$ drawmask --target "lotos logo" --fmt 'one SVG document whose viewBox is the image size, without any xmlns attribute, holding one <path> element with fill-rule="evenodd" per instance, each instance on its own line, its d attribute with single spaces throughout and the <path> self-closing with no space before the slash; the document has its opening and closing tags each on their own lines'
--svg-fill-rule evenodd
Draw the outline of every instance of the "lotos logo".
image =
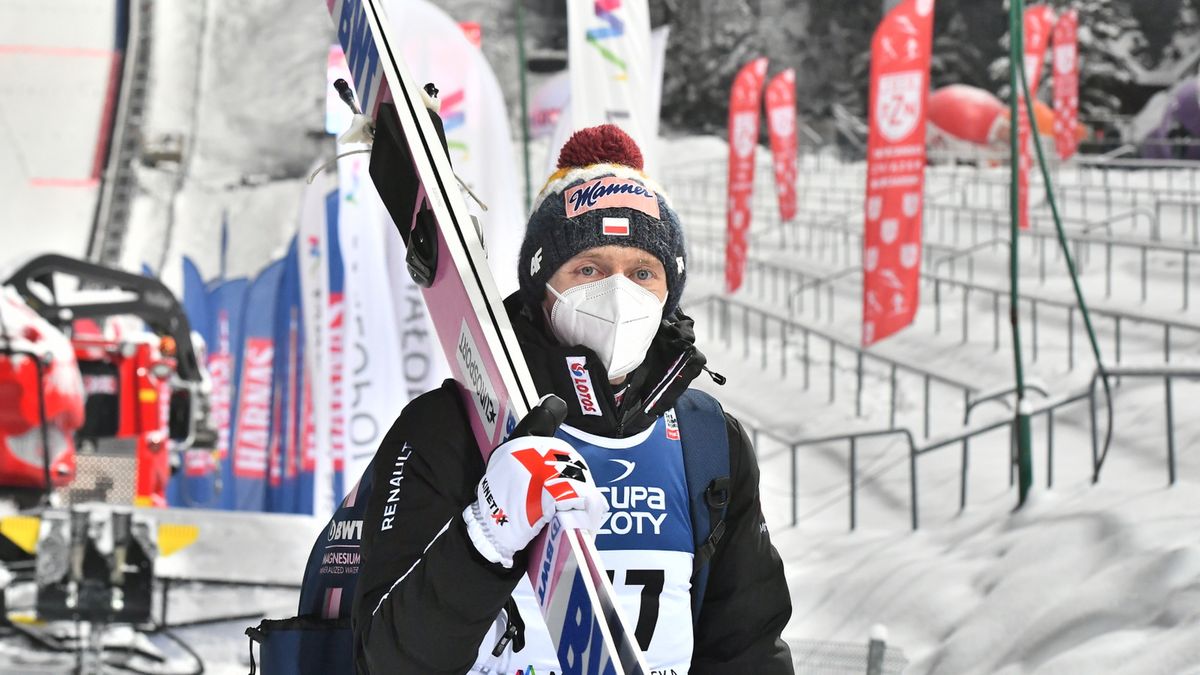
<svg viewBox="0 0 1200 675">
<path fill-rule="evenodd" d="M 596 209 L 609 208 L 630 208 L 646 214 L 656 219 L 661 218 L 656 194 L 634 180 L 609 176 L 592 180 L 566 190 L 564 196 L 566 215 L 573 218 Z"/>
<path fill-rule="evenodd" d="M 617 67 L 620 71 L 615 77 L 620 80 L 627 78 L 627 67 L 625 61 L 610 49 L 601 43 L 624 35 L 624 24 L 616 13 L 621 7 L 621 0 L 596 0 L 593 5 L 596 18 L 605 25 L 601 27 L 586 30 L 586 41 L 595 48 L 603 58 Z"/>
<path fill-rule="evenodd" d="M 567 357 L 566 360 L 572 381 L 572 386 L 576 394 L 583 415 L 598 416 L 603 416 L 595 397 L 593 383 L 586 365 L 586 357 Z"/>
</svg>

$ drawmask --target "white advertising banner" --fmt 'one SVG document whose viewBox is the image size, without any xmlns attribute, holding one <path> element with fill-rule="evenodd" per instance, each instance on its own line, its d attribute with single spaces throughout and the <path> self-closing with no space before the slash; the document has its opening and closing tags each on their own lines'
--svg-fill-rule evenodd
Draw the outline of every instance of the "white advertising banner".
<svg viewBox="0 0 1200 675">
<path fill-rule="evenodd" d="M 340 245 L 344 267 L 344 359 L 341 389 L 345 445 L 344 490 L 354 486 L 408 399 L 405 389 L 396 385 L 403 378 L 398 346 L 399 342 L 391 294 L 392 281 L 386 254 L 388 239 L 396 237 L 368 173 L 367 155 L 355 154 L 338 160 L 339 206 L 338 223 Z M 394 273 L 407 274 L 402 268 Z"/>
<path fill-rule="evenodd" d="M 333 504 L 331 421 L 332 372 L 329 366 L 329 333 L 330 279 L 329 215 L 336 217 L 338 186 L 336 171 L 332 169 L 319 174 L 305 189 L 299 214 L 298 235 L 298 262 L 304 326 L 304 343 L 305 366 L 310 374 L 310 393 L 313 399 L 314 451 L 314 514 L 321 520 L 331 515 Z"/>
<path fill-rule="evenodd" d="M 617 124 L 633 138 L 643 151 L 647 171 L 653 174 L 657 109 L 653 107 L 653 60 L 647 0 L 568 0 L 568 57 L 571 76 L 571 121 L 576 129 L 607 123 Z"/>
<path fill-rule="evenodd" d="M 391 294 L 398 335 L 398 357 L 402 360 L 401 367 L 406 394 L 409 400 L 437 387 L 451 374 L 435 332 L 420 290 L 407 272 L 405 260 L 405 249 L 399 236 L 390 234 L 387 238 L 387 264 L 391 273 Z M 394 229 L 391 220 L 384 213 L 385 227 Z"/>
<path fill-rule="evenodd" d="M 456 174 L 466 182 L 488 208 L 486 212 L 468 196 L 468 210 L 481 221 L 490 266 L 502 296 L 517 290 L 516 266 L 525 223 L 521 201 L 521 176 L 513 146 L 507 110 L 499 84 L 483 53 L 468 40 L 459 24 L 442 10 L 425 0 L 385 0 L 389 20 L 402 44 L 403 57 L 413 76 L 420 83 L 432 82 L 439 90 L 440 112 L 445 128 L 451 162 Z"/>
</svg>

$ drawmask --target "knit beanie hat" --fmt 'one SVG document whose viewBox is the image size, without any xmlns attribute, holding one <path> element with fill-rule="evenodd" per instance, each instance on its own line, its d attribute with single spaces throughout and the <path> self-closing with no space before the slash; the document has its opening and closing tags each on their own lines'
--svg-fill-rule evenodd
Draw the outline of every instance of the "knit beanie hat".
<svg viewBox="0 0 1200 675">
<path fill-rule="evenodd" d="M 551 176 L 535 200 L 520 253 L 518 275 L 522 300 L 529 306 L 539 306 L 546 297 L 546 282 L 567 260 L 588 249 L 608 245 L 634 247 L 645 251 L 661 261 L 665 271 L 668 291 L 663 316 L 670 316 L 678 305 L 685 284 L 686 258 L 684 237 L 678 217 L 660 186 L 643 173 L 643 156 L 633 139 L 615 125 L 606 124 L 579 130 L 569 139 L 560 152 L 557 171 Z"/>
</svg>

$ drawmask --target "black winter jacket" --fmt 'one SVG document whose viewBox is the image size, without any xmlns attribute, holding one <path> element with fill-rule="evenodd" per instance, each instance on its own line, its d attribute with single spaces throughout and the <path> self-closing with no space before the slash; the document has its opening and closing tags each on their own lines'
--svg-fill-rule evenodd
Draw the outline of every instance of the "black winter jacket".
<svg viewBox="0 0 1200 675">
<path fill-rule="evenodd" d="M 519 553 L 511 570 L 485 560 L 470 542 L 461 513 L 472 500 L 486 466 L 469 428 L 461 393 L 452 380 L 421 396 L 407 405 L 381 444 L 373 463 L 375 482 L 364 519 L 361 568 L 353 610 L 357 668 L 360 673 L 462 674 L 472 667 L 480 644 L 526 569 L 526 558 Z M 793 673 L 789 649 L 779 636 L 792 614 L 782 562 L 767 533 L 759 499 L 759 471 L 752 446 L 737 420 L 726 414 L 731 454 L 731 498 L 726 517 L 727 530 L 711 561 L 708 585 L 694 635 L 692 675 L 748 673 L 771 675 Z M 539 392 L 556 392 L 570 407 L 567 423 L 584 431 L 610 437 L 627 437 L 642 431 L 671 405 L 704 366 L 705 359 L 694 347 L 691 320 L 679 313 L 661 326 L 644 364 L 632 373 L 618 405 L 598 358 L 584 347 L 561 347 L 549 339 L 539 316 L 510 299 L 506 304 Z M 604 415 L 582 415 L 565 365 L 567 356 L 585 355 Z"/>
</svg>

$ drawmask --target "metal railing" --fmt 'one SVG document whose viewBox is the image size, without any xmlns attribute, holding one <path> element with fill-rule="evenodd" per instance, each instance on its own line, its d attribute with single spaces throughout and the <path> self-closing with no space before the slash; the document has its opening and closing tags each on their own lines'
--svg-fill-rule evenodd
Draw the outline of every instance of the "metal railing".
<svg viewBox="0 0 1200 675">
<path fill-rule="evenodd" d="M 846 369 L 853 378 L 855 416 L 863 417 L 863 397 L 867 375 L 886 379 L 889 388 L 888 407 L 888 425 L 895 428 L 898 415 L 899 377 L 914 376 L 920 379 L 922 390 L 922 427 L 926 436 L 932 432 L 932 413 L 935 385 L 954 394 L 962 403 L 964 411 L 976 388 L 974 384 L 934 370 L 871 350 L 831 333 L 757 307 L 724 297 L 713 295 L 689 302 L 688 306 L 693 309 L 702 307 L 707 316 L 709 340 L 720 340 L 731 352 L 736 350 L 733 339 L 734 324 L 740 313 L 742 340 L 741 357 L 748 361 L 751 357 L 751 341 L 758 339 L 760 368 L 765 371 L 771 363 L 771 346 L 779 346 L 778 365 L 779 376 L 786 380 L 795 366 L 789 362 L 798 358 L 803 391 L 811 391 L 814 386 L 813 372 L 819 368 L 826 370 L 827 403 L 836 403 L 838 396 L 839 355 L 849 355 L 853 360 L 853 366 Z M 819 360 L 818 350 L 828 361 Z M 881 366 L 874 373 L 871 365 Z"/>
<path fill-rule="evenodd" d="M 861 440 L 880 437 L 899 437 L 905 440 L 908 449 L 911 528 L 917 530 L 920 522 L 918 457 L 958 444 L 962 449 L 960 476 L 960 511 L 966 508 L 970 442 L 983 434 L 1007 427 L 1011 439 L 1014 433 L 1015 418 L 1011 416 L 991 419 L 975 424 L 965 424 L 962 430 L 918 443 L 912 431 L 907 428 L 887 428 L 790 440 L 767 434 L 782 445 L 790 455 L 791 469 L 791 526 L 797 526 L 799 493 L 797 479 L 799 447 L 844 442 L 848 444 L 849 523 L 851 531 L 857 528 L 858 445 Z M 1165 458 L 1169 486 L 1178 481 L 1172 380 L 1181 379 L 1200 380 L 1200 366 L 1174 366 L 1154 367 L 1132 366 L 1108 366 L 1103 371 L 1097 369 L 1085 389 L 1063 395 L 1049 397 L 1031 406 L 1031 418 L 1046 416 L 1047 423 L 1047 488 L 1053 487 L 1054 445 L 1055 436 L 1054 417 L 1066 407 L 1084 401 L 1088 403 L 1093 473 L 1091 479 L 1093 484 L 1098 482 L 1104 459 L 1100 452 L 1099 429 L 1096 417 L 1096 386 L 1105 371 L 1109 377 L 1163 379 L 1166 445 Z M 970 403 L 965 419 L 976 404 L 1001 398 L 1012 391 L 989 393 Z"/>
<path fill-rule="evenodd" d="M 1095 247 L 1102 250 L 1105 298 L 1113 296 L 1115 260 L 1120 253 L 1135 255 L 1138 262 L 1140 302 L 1148 302 L 1152 286 L 1165 283 L 1162 274 L 1151 275 L 1152 264 L 1175 255 L 1179 259 L 1178 290 L 1181 311 L 1189 309 L 1194 280 L 1191 275 L 1193 256 L 1200 255 L 1200 249 L 1186 244 L 1090 234 L 1091 230 L 1110 227 L 1114 219 L 1089 222 L 1083 230 L 1068 233 L 1066 239 L 1073 249 L 1078 272 L 1088 274 Z M 947 238 L 945 219 L 938 215 L 946 208 L 928 204 L 927 211 L 934 221 L 926 225 L 923 246 L 929 255 L 922 256 L 922 266 L 928 272 L 937 273 L 942 265 L 950 265 L 950 276 L 958 276 L 959 260 L 964 261 L 968 282 L 975 279 L 975 255 L 995 251 L 1009 243 L 1002 224 L 1003 214 L 980 209 L 958 208 L 970 216 L 970 222 L 956 224 Z M 780 223 L 777 216 L 759 215 L 760 221 L 771 223 L 768 235 L 762 232 L 751 236 L 755 243 L 775 243 L 790 250 L 803 250 L 811 256 L 816 252 L 835 263 L 850 266 L 858 261 L 862 246 L 862 231 L 849 223 L 854 213 L 836 212 L 828 214 L 805 214 L 787 222 Z M 1049 251 L 1057 259 L 1062 255 L 1056 245 L 1056 234 L 1048 229 L 1034 228 L 1021 233 L 1037 260 L 1036 267 L 1039 284 L 1046 285 Z M 686 216 L 715 216 L 722 207 L 712 206 L 710 210 L 700 212 L 694 204 L 680 212 Z M 961 242 L 962 224 L 970 224 L 970 244 L 963 248 Z M 710 241 L 717 231 L 692 236 L 694 241 Z M 992 238 L 980 239 L 980 227 L 991 232 Z M 980 223 L 981 215 L 991 219 Z M 1119 217 L 1126 218 L 1133 212 L 1127 212 Z M 938 236 L 934 239 L 934 226 Z"/>
<path fill-rule="evenodd" d="M 813 293 L 813 314 L 818 319 L 822 317 L 821 291 L 826 291 L 825 320 L 834 321 L 835 284 L 861 276 L 861 269 L 854 266 L 823 275 L 810 274 L 791 265 L 756 259 L 747 260 L 746 290 L 765 300 L 767 287 L 771 288 L 771 300 L 776 300 L 779 286 L 783 286 L 790 317 L 805 311 L 804 296 L 810 289 Z M 961 301 L 961 345 L 968 342 L 972 326 L 979 325 L 972 318 L 975 307 L 970 298 L 974 294 L 991 297 L 993 352 L 1000 349 L 1002 302 L 1007 305 L 1008 288 L 987 286 L 924 272 L 920 272 L 921 281 L 933 286 L 934 334 L 942 333 L 943 287 L 959 290 Z M 1156 315 L 1116 309 L 1092 307 L 1093 316 L 1111 321 L 1115 362 L 1120 365 L 1125 347 L 1123 329 L 1132 324 L 1150 325 L 1162 334 L 1162 359 L 1165 364 L 1171 362 L 1173 337 L 1181 333 L 1190 333 L 1200 338 L 1200 322 L 1164 318 Z M 1075 368 L 1075 342 L 1078 307 L 1072 301 L 1058 299 L 1034 292 L 1023 291 L 1019 299 L 1028 307 L 1032 345 L 1031 358 L 1034 363 L 1039 361 L 1042 307 L 1052 308 L 1066 313 L 1068 371 Z M 693 246 L 694 271 L 698 274 L 721 273 L 723 261 L 717 249 Z M 754 270 L 760 273 L 755 282 Z M 762 278 L 771 275 L 770 283 Z"/>
</svg>

